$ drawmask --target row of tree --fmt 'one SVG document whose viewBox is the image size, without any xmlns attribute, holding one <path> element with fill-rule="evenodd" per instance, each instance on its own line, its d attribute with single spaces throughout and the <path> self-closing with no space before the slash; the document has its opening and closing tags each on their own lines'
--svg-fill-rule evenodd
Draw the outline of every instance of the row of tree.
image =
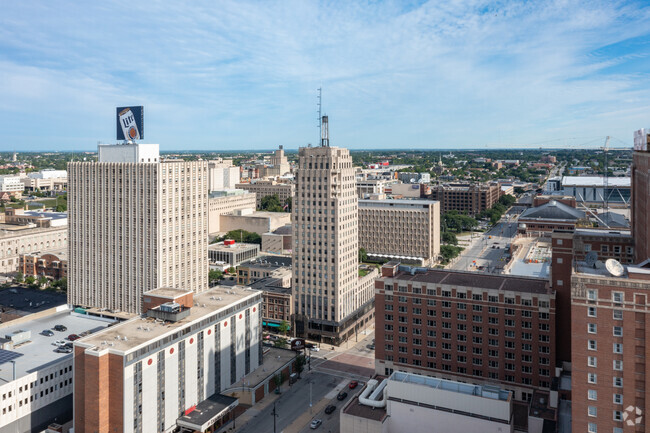
<svg viewBox="0 0 650 433">
<path fill-rule="evenodd" d="M 265 211 L 274 212 L 291 212 L 292 208 L 292 198 L 290 197 L 281 202 L 277 194 L 276 194 L 266 196 L 261 199 L 261 210 Z"/>
<path fill-rule="evenodd" d="M 32 288 L 39 288 L 51 287 L 63 291 L 67 291 L 67 278 L 65 277 L 61 279 L 52 281 L 44 276 L 37 278 L 31 275 L 27 276 L 20 272 L 18 272 L 14 278 L 14 282 L 18 284 L 25 284 Z"/>
</svg>

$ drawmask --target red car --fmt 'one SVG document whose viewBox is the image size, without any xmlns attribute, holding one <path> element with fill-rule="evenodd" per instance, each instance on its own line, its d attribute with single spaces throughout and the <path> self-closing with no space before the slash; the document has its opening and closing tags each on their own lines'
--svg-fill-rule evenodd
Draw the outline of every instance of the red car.
<svg viewBox="0 0 650 433">
<path fill-rule="evenodd" d="M 80 338 L 82 338 L 78 335 L 76 334 L 72 334 L 67 337 L 67 339 L 70 341 L 74 341 Z"/>
<path fill-rule="evenodd" d="M 349 389 L 353 389 L 357 387 L 358 385 L 358 381 L 351 381 L 349 384 Z"/>
</svg>

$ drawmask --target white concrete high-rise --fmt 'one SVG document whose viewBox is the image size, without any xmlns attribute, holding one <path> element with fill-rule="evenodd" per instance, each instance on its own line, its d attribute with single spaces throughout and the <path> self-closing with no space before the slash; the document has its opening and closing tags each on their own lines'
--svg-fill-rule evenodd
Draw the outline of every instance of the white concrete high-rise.
<svg viewBox="0 0 650 433">
<path fill-rule="evenodd" d="M 296 335 L 311 335 L 311 339 L 321 337 L 336 344 L 348 338 L 360 321 L 365 321 L 372 312 L 372 296 L 367 297 L 360 293 L 358 261 L 358 202 L 354 169 L 350 154 L 347 149 L 332 147 L 324 140 L 325 146 L 300 148 L 292 215 L 293 231 L 293 287 Z"/>
<path fill-rule="evenodd" d="M 99 145 L 99 162 L 72 162 L 68 164 L 69 252 L 68 300 L 69 304 L 140 313 L 143 292 L 161 287 L 176 287 L 200 292 L 207 289 L 208 257 L 208 167 L 205 161 L 186 162 L 178 160 L 161 162 L 157 144 Z"/>
</svg>

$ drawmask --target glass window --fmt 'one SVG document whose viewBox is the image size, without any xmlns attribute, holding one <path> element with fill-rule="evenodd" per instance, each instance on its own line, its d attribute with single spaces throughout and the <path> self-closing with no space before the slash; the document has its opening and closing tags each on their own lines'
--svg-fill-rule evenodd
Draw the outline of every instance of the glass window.
<svg viewBox="0 0 650 433">
<path fill-rule="evenodd" d="M 588 323 L 588 333 L 592 334 L 596 334 L 597 325 L 594 323 Z"/>
<path fill-rule="evenodd" d="M 592 389 L 588 390 L 588 399 L 591 400 L 597 400 L 597 390 L 590 390 Z"/>
<path fill-rule="evenodd" d="M 588 416 L 592 417 L 596 417 L 597 415 L 597 408 L 594 406 L 588 406 Z"/>
<path fill-rule="evenodd" d="M 597 350 L 597 344 L 596 340 L 588 340 L 588 349 L 591 350 Z"/>
</svg>

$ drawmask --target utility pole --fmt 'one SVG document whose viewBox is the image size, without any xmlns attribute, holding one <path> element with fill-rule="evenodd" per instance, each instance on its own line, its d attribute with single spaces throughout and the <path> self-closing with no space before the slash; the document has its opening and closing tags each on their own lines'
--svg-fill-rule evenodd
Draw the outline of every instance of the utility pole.
<svg viewBox="0 0 650 433">
<path fill-rule="evenodd" d="M 273 418 L 273 429 L 274 433 L 276 433 L 276 417 L 278 417 L 278 415 L 276 411 L 276 404 L 274 403 L 272 414 Z"/>
</svg>

